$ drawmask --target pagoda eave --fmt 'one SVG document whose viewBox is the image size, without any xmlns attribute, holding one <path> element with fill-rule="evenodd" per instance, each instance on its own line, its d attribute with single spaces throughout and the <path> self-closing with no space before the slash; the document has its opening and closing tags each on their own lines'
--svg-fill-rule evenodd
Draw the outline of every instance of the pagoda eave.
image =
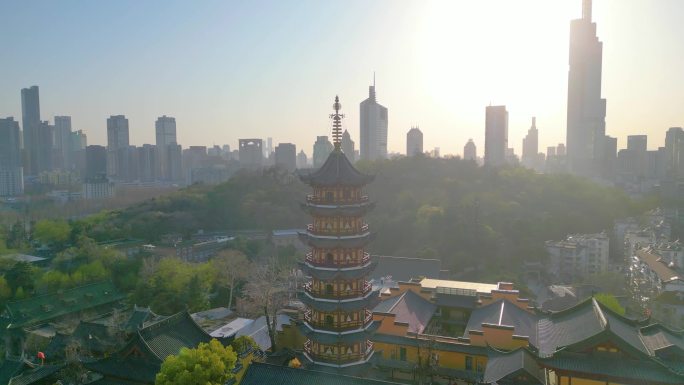
<svg viewBox="0 0 684 385">
<path fill-rule="evenodd" d="M 381 322 L 379 321 L 370 321 L 368 325 L 360 329 L 342 333 L 329 332 L 315 329 L 305 323 L 299 323 L 298 328 L 302 335 L 323 344 L 331 345 L 338 344 L 348 344 L 362 341 L 370 339 L 380 326 Z"/>
<path fill-rule="evenodd" d="M 301 203 L 302 209 L 311 215 L 318 216 L 361 216 L 366 214 L 372 210 L 375 206 L 375 202 L 369 202 L 351 205 L 329 205 L 317 204 L 306 202 L 308 203 Z"/>
<path fill-rule="evenodd" d="M 325 248 L 329 249 L 334 248 L 356 248 L 363 247 L 373 240 L 376 234 L 369 232 L 360 235 L 342 236 L 329 236 L 315 235 L 309 232 L 299 232 L 299 239 L 304 243 L 310 246 L 320 248 Z"/>
<path fill-rule="evenodd" d="M 297 296 L 304 304 L 316 310 L 327 312 L 340 311 L 350 312 L 349 311 L 361 310 L 365 308 L 370 309 L 374 308 L 379 301 L 379 289 L 370 292 L 368 295 L 358 299 L 343 301 L 345 300 L 339 301 L 323 300 L 312 296 L 305 291 L 298 292 Z"/>
<path fill-rule="evenodd" d="M 358 268 L 334 269 L 317 267 L 306 262 L 300 262 L 299 264 L 303 272 L 320 280 L 343 279 L 358 279 L 368 275 L 373 271 L 377 264 L 377 261 L 371 261 Z"/>
</svg>

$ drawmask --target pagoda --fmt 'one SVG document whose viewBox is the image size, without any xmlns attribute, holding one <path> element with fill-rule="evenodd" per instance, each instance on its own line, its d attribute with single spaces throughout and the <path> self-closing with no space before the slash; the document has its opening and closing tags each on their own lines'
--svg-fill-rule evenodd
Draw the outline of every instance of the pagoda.
<svg viewBox="0 0 684 385">
<path fill-rule="evenodd" d="M 300 297 L 306 306 L 305 316 L 300 328 L 305 337 L 304 354 L 307 359 L 317 365 L 342 368 L 366 363 L 373 356 L 373 345 L 369 338 L 379 325 L 372 319 L 372 309 L 379 296 L 366 278 L 375 266 L 365 248 L 373 236 L 364 220 L 365 214 L 374 206 L 362 192 L 362 188 L 374 178 L 359 172 L 349 161 L 341 149 L 341 122 L 344 115 L 340 114 L 341 104 L 336 96 L 332 115 L 334 149 L 321 168 L 308 174 L 300 175 L 301 180 L 313 188 L 313 194 L 308 195 L 302 206 L 312 217 L 312 222 L 300 236 L 311 248 L 302 265 L 302 270 L 311 278 L 305 285 Z"/>
</svg>

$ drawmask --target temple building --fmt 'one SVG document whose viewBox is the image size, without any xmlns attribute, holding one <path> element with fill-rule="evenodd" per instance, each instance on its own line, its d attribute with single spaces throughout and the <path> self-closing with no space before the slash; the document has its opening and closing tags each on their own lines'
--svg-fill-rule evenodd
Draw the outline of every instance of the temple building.
<svg viewBox="0 0 684 385">
<path fill-rule="evenodd" d="M 305 338 L 304 355 L 312 364 L 336 368 L 343 368 L 368 363 L 374 352 L 370 337 L 379 324 L 373 321 L 372 310 L 379 293 L 373 290 L 368 278 L 375 264 L 364 249 L 373 236 L 363 218 L 373 205 L 363 193 L 362 188 L 373 180 L 372 176 L 362 174 L 354 168 L 342 150 L 341 141 L 341 104 L 336 96 L 332 116 L 334 149 L 320 169 L 300 176 L 302 180 L 313 188 L 313 194 L 307 196 L 303 207 L 312 217 L 312 222 L 300 236 L 311 249 L 302 265 L 302 269 L 310 278 L 300 296 L 307 308 L 300 329 Z"/>
</svg>

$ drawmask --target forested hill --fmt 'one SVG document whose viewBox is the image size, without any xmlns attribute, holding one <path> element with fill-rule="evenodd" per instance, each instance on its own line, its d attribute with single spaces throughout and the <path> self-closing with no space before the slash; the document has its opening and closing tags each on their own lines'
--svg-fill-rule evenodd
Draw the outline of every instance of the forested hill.
<svg viewBox="0 0 684 385">
<path fill-rule="evenodd" d="M 550 239 L 559 239 L 569 233 L 611 230 L 613 219 L 635 214 L 647 208 L 645 204 L 632 201 L 620 191 L 567 175 L 540 175 L 522 168 L 489 169 L 458 159 L 437 159 L 418 157 L 357 164 L 361 170 L 377 175 L 374 182 L 366 190 L 377 205 L 367 219 L 377 236 L 370 250 L 375 253 L 408 256 L 440 257 L 446 268 L 457 270 L 477 264 L 495 270 L 525 260 L 544 258 L 543 241 Z M 296 178 L 273 169 L 257 174 L 242 173 L 220 186 L 193 186 L 108 215 L 107 219 L 90 230 L 93 237 L 130 237 L 157 240 L 163 234 L 172 232 L 189 233 L 198 229 L 219 230 L 302 228 L 309 220 L 299 207 L 309 189 Z"/>
</svg>

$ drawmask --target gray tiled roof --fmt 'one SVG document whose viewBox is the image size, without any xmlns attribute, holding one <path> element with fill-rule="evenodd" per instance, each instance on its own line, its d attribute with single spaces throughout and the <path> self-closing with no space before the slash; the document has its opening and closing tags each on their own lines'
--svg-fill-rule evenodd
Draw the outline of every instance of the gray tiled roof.
<svg viewBox="0 0 684 385">
<path fill-rule="evenodd" d="M 372 181 L 374 177 L 370 175 L 363 174 L 354 168 L 342 151 L 335 150 L 331 152 L 326 161 L 319 169 L 310 173 L 300 172 L 300 179 L 305 183 L 315 186 L 347 185 L 362 186 Z"/>
<path fill-rule="evenodd" d="M 515 373 L 518 375 L 522 372 L 532 379 L 538 381 L 539 384 L 544 384 L 544 378 L 543 370 L 539 367 L 533 354 L 526 349 L 521 348 L 514 351 L 505 353 L 490 349 L 488 353 L 488 359 L 486 368 L 484 373 L 483 382 L 487 384 L 491 384 L 496 383 L 506 377 Z"/>
<path fill-rule="evenodd" d="M 408 330 L 412 332 L 422 333 L 436 311 L 437 306 L 409 289 L 401 295 L 394 298 L 387 299 L 374 308 L 374 313 L 387 313 L 395 315 L 395 322 L 402 322 L 408 324 Z"/>
<path fill-rule="evenodd" d="M 465 337 L 468 337 L 469 330 L 482 330 L 483 323 L 505 326 L 510 326 L 514 327 L 514 334 L 516 335 L 529 337 L 530 344 L 537 346 L 537 329 L 538 316 L 522 309 L 516 306 L 508 300 L 502 299 L 477 309 L 472 312 L 465 330 Z"/>
<path fill-rule="evenodd" d="M 182 347 L 195 348 L 202 342 L 208 342 L 211 338 L 205 331 L 198 326 L 187 312 L 182 312 L 145 327 L 139 331 L 140 336 L 159 359 L 164 360 L 167 356 L 178 354 Z"/>
<path fill-rule="evenodd" d="M 303 369 L 298 369 L 262 363 L 253 362 L 247 370 L 241 382 L 241 385 L 264 385 L 268 384 L 289 385 L 367 385 L 396 384 L 396 383 L 373 379 L 347 376 L 326 372 L 322 372 Z"/>
</svg>

